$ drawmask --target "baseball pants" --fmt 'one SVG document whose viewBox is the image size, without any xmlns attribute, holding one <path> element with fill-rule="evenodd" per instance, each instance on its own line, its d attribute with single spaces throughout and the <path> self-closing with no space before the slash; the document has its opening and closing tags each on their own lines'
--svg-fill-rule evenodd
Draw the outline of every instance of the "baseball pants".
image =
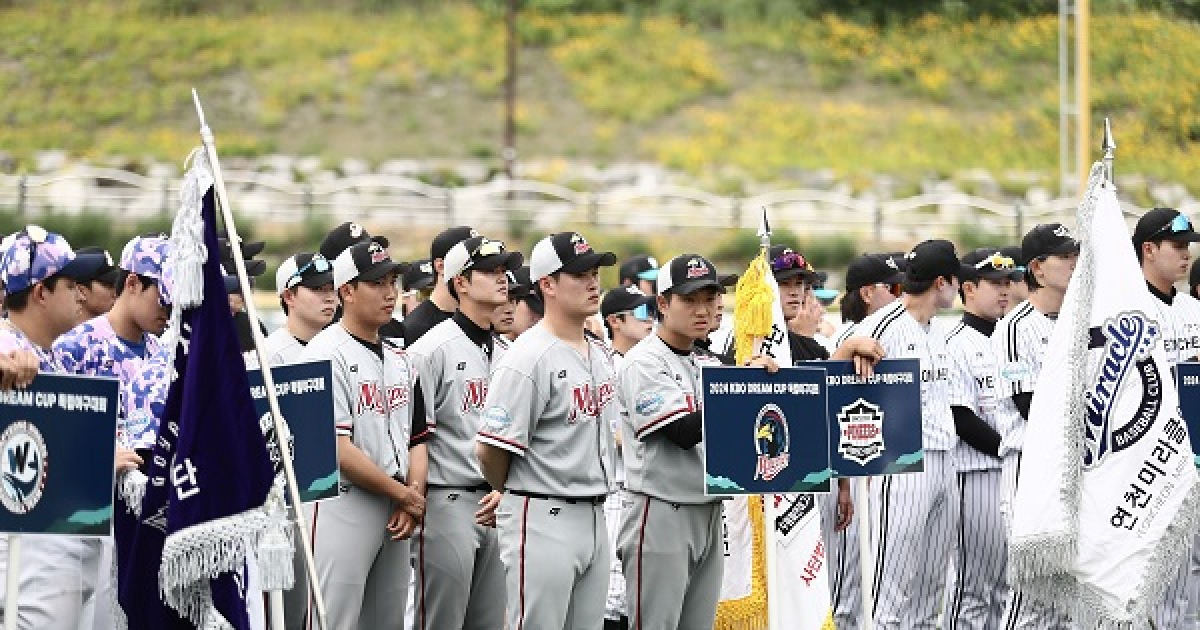
<svg viewBox="0 0 1200 630">
<path fill-rule="evenodd" d="M 1008 589 L 1006 578 L 1007 552 L 1005 529 L 1000 509 L 1001 471 L 997 469 L 962 471 L 958 473 L 959 502 L 955 552 L 952 557 L 943 626 L 947 630 L 983 630 L 1000 628 Z"/>
<path fill-rule="evenodd" d="M 293 558 L 293 571 L 295 578 L 293 588 L 283 593 L 286 630 L 303 630 L 306 625 L 306 614 L 308 609 L 310 596 L 308 575 L 304 559 L 303 542 L 298 532 L 293 532 L 294 553 Z M 288 510 L 292 521 L 299 528 L 298 519 L 295 518 L 294 508 L 289 506 Z M 311 519 L 312 510 L 307 513 Z"/>
<path fill-rule="evenodd" d="M 1073 627 L 1067 615 L 1027 596 L 1012 588 L 1010 583 L 1002 627 L 1005 630 L 1025 629 L 1034 630 L 1065 630 Z M 1002 493 L 1001 507 L 1005 522 L 1005 531 L 1011 530 L 1011 518 L 1012 502 L 1015 496 L 1020 469 L 1021 453 L 1018 451 L 1005 454 L 1002 464 Z"/>
<path fill-rule="evenodd" d="M 495 528 L 476 525 L 474 515 L 487 491 L 430 487 L 427 493 L 426 512 L 423 523 L 413 538 L 412 551 L 416 590 L 414 601 L 414 630 L 433 630 L 455 628 L 467 630 L 491 630 L 503 627 L 505 592 L 504 572 Z"/>
<path fill-rule="evenodd" d="M 681 630 L 713 627 L 720 590 L 724 563 L 722 525 L 722 503 L 682 504 L 668 502 L 639 493 L 625 492 L 618 552 L 626 577 L 628 614 L 631 628 L 639 630 Z"/>
<path fill-rule="evenodd" d="M 622 516 L 622 499 L 625 493 L 620 490 L 609 494 L 604 503 L 604 510 L 607 530 L 611 552 L 608 591 L 606 596 L 605 615 L 606 621 L 619 621 L 628 615 L 625 600 L 626 585 L 622 565 L 617 557 L 618 541 Z"/>
<path fill-rule="evenodd" d="M 102 540 L 49 535 L 21 535 L 17 628 L 24 630 L 75 630 L 93 627 L 92 620 L 85 617 L 85 602 L 96 593 L 101 571 L 109 568 L 101 566 L 102 552 Z M 0 564 L 0 576 L 7 568 L 9 536 L 1 536 L 4 562 Z M 0 584 L 0 603 L 3 602 L 5 587 Z M 111 612 L 111 602 L 95 602 L 104 606 Z"/>
<path fill-rule="evenodd" d="M 1200 536 L 1195 536 L 1193 541 L 1191 550 L 1167 587 L 1163 601 L 1155 608 L 1153 616 L 1155 630 L 1193 630 L 1196 626 L 1195 602 L 1198 584 L 1194 571 L 1193 558 L 1197 551 Z"/>
<path fill-rule="evenodd" d="M 337 498 L 305 506 L 311 520 L 316 567 L 327 612 L 328 630 L 353 630 L 361 628 L 402 630 L 405 604 L 411 569 L 409 562 L 410 541 L 406 540 L 392 541 L 385 526 L 392 512 L 392 501 L 350 486 Z M 316 620 L 309 615 L 309 628 L 317 627 Z"/>
<path fill-rule="evenodd" d="M 506 492 L 497 511 L 497 527 L 506 585 L 507 627 L 512 630 L 601 630 L 604 620 L 604 607 L 609 575 L 609 548 L 602 503 L 583 500 L 572 502 L 558 498 L 534 498 Z"/>
<path fill-rule="evenodd" d="M 878 516 L 874 523 L 875 561 L 873 577 L 875 627 L 879 629 L 935 628 L 945 585 L 949 559 L 952 552 L 958 489 L 953 461 L 948 452 L 926 450 L 923 472 L 888 476 L 871 485 L 871 499 Z"/>
<path fill-rule="evenodd" d="M 862 590 L 860 562 L 860 539 L 857 521 L 851 523 L 848 528 L 840 532 L 835 531 L 837 520 L 837 492 L 836 485 L 833 492 L 817 496 L 821 511 L 822 536 L 826 543 L 825 547 L 834 620 L 838 630 L 859 630 L 863 625 L 860 620 L 862 615 Z M 851 499 L 858 505 L 858 484 L 851 482 Z"/>
</svg>

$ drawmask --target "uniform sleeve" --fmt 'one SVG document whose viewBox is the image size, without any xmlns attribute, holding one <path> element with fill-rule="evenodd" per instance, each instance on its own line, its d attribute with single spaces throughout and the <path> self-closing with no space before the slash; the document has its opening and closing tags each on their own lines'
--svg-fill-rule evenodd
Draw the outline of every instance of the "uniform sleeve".
<svg viewBox="0 0 1200 630">
<path fill-rule="evenodd" d="M 529 445 L 530 437 L 545 406 L 546 402 L 535 381 L 529 376 L 509 366 L 501 365 L 494 368 L 482 416 L 483 424 L 475 437 L 479 442 L 503 449 L 517 455 L 523 456 Z"/>
<path fill-rule="evenodd" d="M 950 358 L 950 377 L 947 384 L 948 396 L 948 403 L 952 406 L 958 406 L 965 407 L 978 417 L 980 415 L 979 400 L 979 389 L 967 357 L 967 350 L 962 343 L 952 340 L 947 343 L 947 351 Z"/>
<path fill-rule="evenodd" d="M 62 337 L 53 344 L 52 349 L 54 356 L 67 373 L 75 374 L 79 373 L 82 358 L 86 348 L 81 344 L 73 337 Z"/>
<path fill-rule="evenodd" d="M 416 384 L 420 386 L 413 389 L 419 390 L 422 396 L 424 423 L 431 430 L 436 428 L 436 410 L 439 398 L 438 389 L 442 386 L 443 376 L 442 368 L 444 364 L 443 353 L 439 350 L 426 354 L 414 347 L 409 352 L 409 356 L 412 360 L 416 374 Z M 418 435 L 414 426 L 413 436 Z"/>
<path fill-rule="evenodd" d="M 619 391 L 634 430 L 634 437 L 640 440 L 680 418 L 699 409 L 694 396 L 675 381 L 666 366 L 660 362 L 653 362 L 640 359 L 624 363 L 619 379 Z"/>
<path fill-rule="evenodd" d="M 432 426 L 428 422 L 426 399 L 421 386 L 421 380 L 418 376 L 412 387 L 413 395 L 413 401 L 409 447 L 411 448 L 428 441 L 432 438 L 433 432 Z"/>
<path fill-rule="evenodd" d="M 1036 376 L 1028 341 L 1024 335 L 1008 326 L 1002 326 L 995 331 L 992 338 L 993 349 L 999 361 L 997 394 L 999 398 L 1008 398 L 1023 393 L 1033 393 Z"/>
</svg>

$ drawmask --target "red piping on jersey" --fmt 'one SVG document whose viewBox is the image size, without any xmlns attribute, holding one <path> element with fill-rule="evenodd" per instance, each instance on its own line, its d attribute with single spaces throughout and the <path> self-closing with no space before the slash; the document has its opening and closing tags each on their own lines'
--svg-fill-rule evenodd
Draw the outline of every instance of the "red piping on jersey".
<svg viewBox="0 0 1200 630">
<path fill-rule="evenodd" d="M 316 544 L 317 519 L 320 502 L 314 502 L 313 507 L 313 514 L 311 528 L 310 540 L 315 554 Z M 315 586 L 310 584 L 310 592 L 308 595 L 307 604 L 305 610 L 305 626 L 306 630 L 312 630 L 312 615 L 313 599 L 311 590 Z"/>
<path fill-rule="evenodd" d="M 646 424 L 635 431 L 635 436 L 639 438 L 651 429 L 657 426 L 675 418 L 680 415 L 688 413 L 693 410 L 689 407 L 683 407 L 668 412 Z"/>
<path fill-rule="evenodd" d="M 527 450 L 528 448 L 512 440 L 508 439 L 479 430 L 478 435 L 510 445 L 523 451 Z"/>
<path fill-rule="evenodd" d="M 431 430 L 427 426 L 426 430 L 417 435 L 410 437 L 409 444 L 410 442 L 410 448 L 413 446 L 420 445 L 417 441 L 431 434 Z"/>
<path fill-rule="evenodd" d="M 523 501 L 523 510 L 521 526 L 520 553 L 520 577 L 519 606 L 520 614 L 518 622 L 518 630 L 523 630 L 523 626 L 525 609 L 525 552 L 527 521 L 529 498 L 525 497 Z"/>
<path fill-rule="evenodd" d="M 642 568 L 643 550 L 646 524 L 648 519 L 648 511 L 650 503 L 650 497 L 646 495 L 642 520 L 639 532 L 638 552 L 637 561 L 637 577 L 638 587 L 636 607 L 637 613 L 637 625 L 636 630 L 641 630 L 643 625 L 642 602 L 642 594 L 644 582 L 644 576 Z"/>
</svg>

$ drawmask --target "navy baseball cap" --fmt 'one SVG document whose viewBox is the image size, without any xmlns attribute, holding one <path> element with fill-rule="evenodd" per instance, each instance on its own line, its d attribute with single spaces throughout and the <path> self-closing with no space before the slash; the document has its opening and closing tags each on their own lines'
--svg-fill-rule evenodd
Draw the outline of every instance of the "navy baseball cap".
<svg viewBox="0 0 1200 630">
<path fill-rule="evenodd" d="M 530 259 L 530 281 L 535 283 L 541 279 L 559 271 L 576 274 L 600 267 L 616 265 L 616 256 L 611 252 L 596 252 L 583 236 L 577 232 L 562 232 L 543 238 L 534 246 Z"/>
<path fill-rule="evenodd" d="M 657 292 L 661 295 L 669 293 L 687 295 L 706 288 L 714 288 L 723 294 L 726 287 L 736 283 L 737 276 L 733 275 L 718 274 L 714 264 L 699 254 L 683 254 L 673 258 L 660 269 L 657 281 Z"/>
<path fill-rule="evenodd" d="M 800 276 L 807 282 L 815 284 L 821 279 L 809 261 L 800 253 L 785 245 L 772 245 L 768 252 L 768 262 L 771 267 L 774 277 L 778 281 Z"/>
</svg>

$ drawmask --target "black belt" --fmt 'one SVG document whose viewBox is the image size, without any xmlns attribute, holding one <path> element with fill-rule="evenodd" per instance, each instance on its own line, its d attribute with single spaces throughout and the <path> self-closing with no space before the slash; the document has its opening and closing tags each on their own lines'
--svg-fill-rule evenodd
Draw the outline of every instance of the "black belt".
<svg viewBox="0 0 1200 630">
<path fill-rule="evenodd" d="M 598 505 L 605 502 L 607 495 L 601 495 L 577 497 L 556 496 L 510 489 L 508 492 L 514 495 L 537 499 L 562 501 L 571 504 L 588 503 L 586 504 Z"/>
<path fill-rule="evenodd" d="M 431 484 L 427 484 L 427 489 L 432 490 L 452 490 L 470 492 L 490 492 L 492 489 L 488 483 L 478 484 L 479 485 L 469 486 Z"/>
</svg>

